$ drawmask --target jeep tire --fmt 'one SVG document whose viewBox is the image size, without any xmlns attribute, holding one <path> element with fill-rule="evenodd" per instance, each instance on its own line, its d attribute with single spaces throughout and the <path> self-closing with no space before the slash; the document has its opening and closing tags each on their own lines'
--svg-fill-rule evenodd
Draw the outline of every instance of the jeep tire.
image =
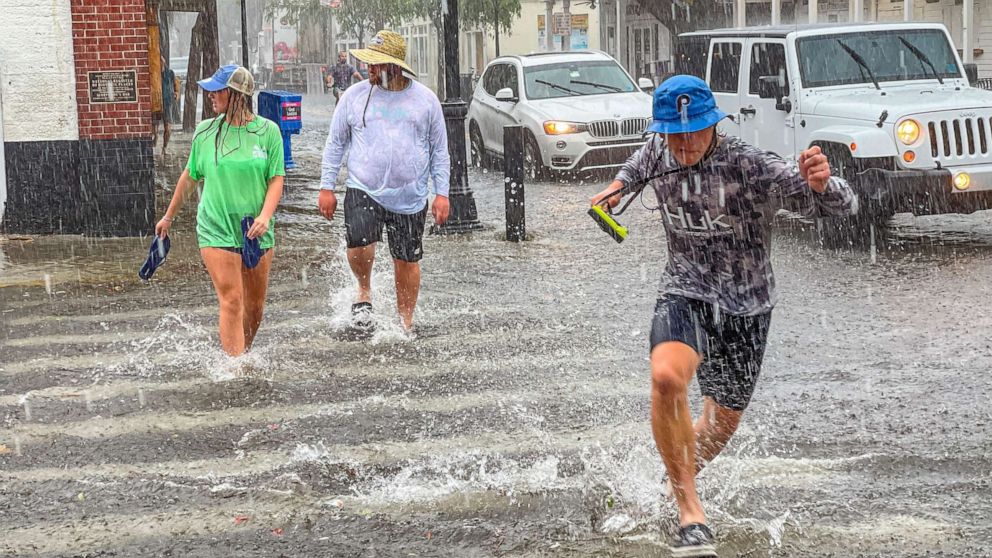
<svg viewBox="0 0 992 558">
<path fill-rule="evenodd" d="M 818 218 L 816 230 L 821 241 L 829 247 L 865 246 L 884 238 L 888 223 L 894 212 L 887 208 L 870 203 L 859 195 L 859 210 L 857 214 L 843 217 L 834 217 L 830 216 Z M 857 164 L 845 146 L 837 144 L 828 144 L 820 146 L 830 162 L 832 175 L 846 179 L 856 194 L 864 190 L 857 185 L 862 178 Z"/>
</svg>

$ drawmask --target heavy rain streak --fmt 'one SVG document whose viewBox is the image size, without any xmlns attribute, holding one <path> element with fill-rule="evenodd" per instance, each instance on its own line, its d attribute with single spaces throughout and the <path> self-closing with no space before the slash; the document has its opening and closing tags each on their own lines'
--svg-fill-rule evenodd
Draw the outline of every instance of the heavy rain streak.
<svg viewBox="0 0 992 558">
<path fill-rule="evenodd" d="M 856 557 L 990 556 L 992 536 L 992 4 L 978 0 L 132 0 L 0 2 L 0 557 L 59 557 Z"/>
</svg>

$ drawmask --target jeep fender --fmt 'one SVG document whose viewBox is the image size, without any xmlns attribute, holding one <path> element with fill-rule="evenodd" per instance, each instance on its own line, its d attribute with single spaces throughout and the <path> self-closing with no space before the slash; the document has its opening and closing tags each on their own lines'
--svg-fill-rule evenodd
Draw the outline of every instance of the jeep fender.
<svg viewBox="0 0 992 558">
<path fill-rule="evenodd" d="M 855 143 L 857 148 L 853 153 L 853 158 L 868 158 L 897 157 L 899 154 L 895 146 L 895 139 L 884 129 L 872 129 L 860 127 L 833 126 L 819 129 L 810 134 L 809 145 L 834 143 L 850 147 L 850 143 Z"/>
</svg>

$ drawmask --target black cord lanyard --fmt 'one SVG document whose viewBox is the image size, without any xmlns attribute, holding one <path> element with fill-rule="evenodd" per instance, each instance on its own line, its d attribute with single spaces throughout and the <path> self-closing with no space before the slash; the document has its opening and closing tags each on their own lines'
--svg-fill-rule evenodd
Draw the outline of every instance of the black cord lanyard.
<svg viewBox="0 0 992 558">
<path fill-rule="evenodd" d="M 713 139 L 709 148 L 700 161 L 690 166 L 682 166 L 668 170 L 625 186 L 612 195 L 604 198 L 603 202 L 618 194 L 623 197 L 629 194 L 634 194 L 618 211 L 613 212 L 608 204 L 604 205 L 607 213 L 618 216 L 625 212 L 633 202 L 643 191 L 646 186 L 652 181 L 671 175 L 694 170 L 700 171 L 704 162 L 708 160 L 716 150 L 719 143 L 718 134 L 714 131 Z"/>
</svg>

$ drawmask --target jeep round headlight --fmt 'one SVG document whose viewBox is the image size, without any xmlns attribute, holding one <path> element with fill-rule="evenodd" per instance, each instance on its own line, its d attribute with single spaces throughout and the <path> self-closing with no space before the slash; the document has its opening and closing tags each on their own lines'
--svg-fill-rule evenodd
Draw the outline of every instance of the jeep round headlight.
<svg viewBox="0 0 992 558">
<path fill-rule="evenodd" d="M 921 131 L 920 125 L 916 120 L 908 119 L 903 121 L 897 126 L 896 133 L 899 140 L 906 145 L 913 145 L 919 140 Z"/>
<path fill-rule="evenodd" d="M 954 186 L 957 190 L 962 191 L 967 190 L 970 186 L 970 175 L 965 172 L 960 172 L 954 176 L 953 181 Z"/>
</svg>

